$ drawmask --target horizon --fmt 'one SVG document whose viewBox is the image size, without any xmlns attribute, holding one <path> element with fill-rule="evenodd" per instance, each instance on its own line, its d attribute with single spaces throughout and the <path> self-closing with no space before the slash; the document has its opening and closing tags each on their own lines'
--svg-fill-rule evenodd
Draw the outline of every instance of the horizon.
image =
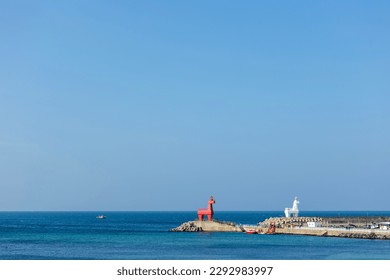
<svg viewBox="0 0 390 280">
<path fill-rule="evenodd" d="M 93 213 L 97 212 L 101 213 L 116 212 L 192 212 L 197 213 L 197 210 L 0 210 L 0 212 L 60 212 L 89 212 Z M 365 212 L 369 213 L 376 212 L 390 212 L 390 210 L 305 210 L 301 211 L 300 209 L 300 213 L 313 212 Z M 285 211 L 275 210 L 215 210 L 214 213 L 221 212 L 232 212 L 230 213 L 239 212 L 257 212 L 262 213 L 273 212 L 271 213 L 280 212 L 283 216 Z M 298 215 L 302 218 L 303 216 Z"/>
</svg>

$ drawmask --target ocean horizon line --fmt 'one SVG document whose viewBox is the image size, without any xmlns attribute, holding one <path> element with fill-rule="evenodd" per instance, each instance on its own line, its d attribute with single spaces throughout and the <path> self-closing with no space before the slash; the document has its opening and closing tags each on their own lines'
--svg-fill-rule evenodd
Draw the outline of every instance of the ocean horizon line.
<svg viewBox="0 0 390 280">
<path fill-rule="evenodd" d="M 197 212 L 197 208 L 193 210 L 0 210 L 0 213 L 13 212 L 55 212 L 59 213 L 64 212 L 77 212 L 81 213 L 82 212 L 89 213 L 103 212 L 107 213 L 112 212 L 140 212 L 151 213 L 164 212 L 168 213 L 181 212 Z M 300 210 L 300 213 L 325 212 L 335 212 L 333 213 L 342 212 L 365 212 L 369 213 L 374 212 L 390 212 L 390 210 Z M 262 213 L 267 212 L 277 212 L 284 213 L 284 210 L 215 210 L 214 213 L 222 212 L 226 213 L 227 212 L 233 213 L 240 212 L 258 212 Z"/>
</svg>

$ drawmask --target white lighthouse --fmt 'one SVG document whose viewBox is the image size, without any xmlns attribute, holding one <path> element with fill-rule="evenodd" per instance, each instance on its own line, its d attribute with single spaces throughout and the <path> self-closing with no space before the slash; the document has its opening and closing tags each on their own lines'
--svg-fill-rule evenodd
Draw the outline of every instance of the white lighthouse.
<svg viewBox="0 0 390 280">
<path fill-rule="evenodd" d="M 285 208 L 285 216 L 288 217 L 298 217 L 299 210 L 298 207 L 299 202 L 297 197 L 296 196 L 293 202 L 293 207 L 291 208 Z"/>
</svg>

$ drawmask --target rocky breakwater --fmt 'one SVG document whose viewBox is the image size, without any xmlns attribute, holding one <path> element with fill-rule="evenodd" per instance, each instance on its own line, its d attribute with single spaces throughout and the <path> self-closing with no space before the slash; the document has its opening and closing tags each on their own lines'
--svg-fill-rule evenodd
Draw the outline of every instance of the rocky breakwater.
<svg viewBox="0 0 390 280">
<path fill-rule="evenodd" d="M 243 230 L 242 228 L 238 226 L 231 222 L 225 222 L 219 221 L 213 220 L 215 221 L 192 221 L 186 222 L 177 227 L 170 230 L 170 231 L 175 232 L 242 232 Z"/>
<path fill-rule="evenodd" d="M 272 225 L 274 225 L 276 234 L 310 235 L 315 236 L 340 237 L 349 238 L 372 239 L 379 239 L 390 240 L 390 230 L 371 229 L 363 227 L 364 223 L 357 223 L 359 218 L 343 217 L 337 218 L 337 223 L 334 222 L 336 218 L 306 217 L 293 217 L 289 218 L 283 217 L 279 217 L 275 218 L 269 218 L 258 224 L 262 228 L 268 228 Z M 317 224 L 312 227 L 307 226 L 309 222 L 316 222 Z M 349 224 L 351 221 L 355 222 L 358 225 Z M 346 224 L 349 226 L 342 226 L 339 224 Z"/>
<path fill-rule="evenodd" d="M 337 237 L 353 238 L 368 239 L 376 239 L 389 240 L 390 238 L 390 234 L 376 233 L 372 231 L 371 232 L 361 233 L 353 232 L 355 233 L 346 232 L 342 232 L 337 235 Z"/>
<path fill-rule="evenodd" d="M 259 226 L 263 228 L 267 228 L 272 224 L 274 224 L 276 228 L 294 227 L 298 227 L 307 226 L 308 221 L 309 222 L 317 222 L 321 223 L 323 222 L 323 218 L 319 217 L 272 217 L 267 219 L 260 223 L 259 222 Z"/>
<path fill-rule="evenodd" d="M 175 232 L 200 232 L 204 230 L 193 222 L 185 222 L 179 226 L 170 230 L 170 231 Z"/>
</svg>

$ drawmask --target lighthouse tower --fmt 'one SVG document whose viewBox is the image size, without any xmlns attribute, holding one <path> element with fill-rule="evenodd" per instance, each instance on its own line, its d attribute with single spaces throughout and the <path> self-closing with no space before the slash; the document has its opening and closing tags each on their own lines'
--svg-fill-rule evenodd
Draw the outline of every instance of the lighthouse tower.
<svg viewBox="0 0 390 280">
<path fill-rule="evenodd" d="M 298 217 L 299 210 L 298 207 L 299 202 L 297 197 L 296 196 L 293 202 L 293 207 L 291 208 L 285 208 L 285 216 L 288 217 Z"/>
</svg>

